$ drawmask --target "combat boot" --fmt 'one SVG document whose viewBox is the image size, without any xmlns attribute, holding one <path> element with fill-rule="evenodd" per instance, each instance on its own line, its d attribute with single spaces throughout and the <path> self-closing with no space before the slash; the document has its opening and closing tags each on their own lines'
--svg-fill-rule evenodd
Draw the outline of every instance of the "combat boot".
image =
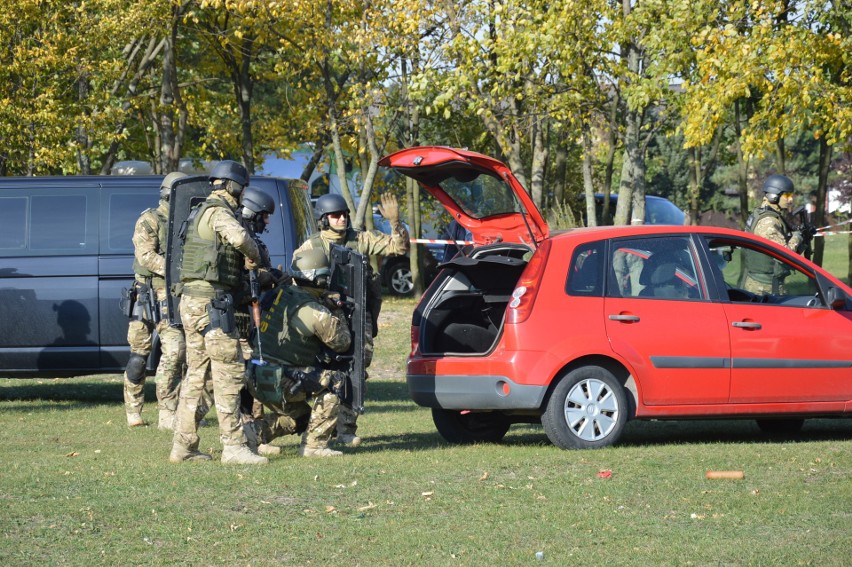
<svg viewBox="0 0 852 567">
<path fill-rule="evenodd" d="M 159 411 L 158 425 L 158 429 L 161 430 L 174 431 L 175 416 L 175 412 L 172 410 L 163 409 Z"/>
<path fill-rule="evenodd" d="M 212 459 L 211 455 L 195 450 L 190 450 L 185 447 L 178 445 L 174 445 L 169 457 L 169 461 L 173 463 L 179 463 L 187 461 L 208 461 Z"/>
<path fill-rule="evenodd" d="M 327 447 L 314 448 L 301 445 L 298 451 L 299 456 L 308 457 L 329 457 L 340 456 L 344 453 L 340 451 L 333 450 Z"/>
<path fill-rule="evenodd" d="M 133 412 L 135 413 L 130 413 L 126 414 L 128 427 L 137 427 L 147 425 L 146 423 L 138 412 Z"/>
<path fill-rule="evenodd" d="M 221 461 L 224 464 L 245 464 L 249 465 L 262 464 L 266 464 L 269 462 L 267 458 L 254 453 L 245 445 L 224 445 Z"/>
<path fill-rule="evenodd" d="M 257 448 L 258 454 L 265 456 L 273 456 L 280 455 L 282 451 L 281 447 L 279 446 L 268 444 L 260 444 Z"/>
<path fill-rule="evenodd" d="M 362 441 L 360 437 L 353 433 L 338 433 L 337 437 L 338 441 L 342 443 L 348 447 L 358 447 Z"/>
</svg>

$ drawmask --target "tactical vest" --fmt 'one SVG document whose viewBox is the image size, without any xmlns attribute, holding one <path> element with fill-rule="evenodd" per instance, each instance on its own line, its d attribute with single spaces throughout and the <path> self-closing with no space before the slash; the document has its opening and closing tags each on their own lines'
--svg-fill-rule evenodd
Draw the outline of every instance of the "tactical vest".
<svg viewBox="0 0 852 567">
<path fill-rule="evenodd" d="M 148 231 L 157 233 L 158 240 L 158 244 L 156 252 L 161 255 L 165 255 L 165 249 L 167 242 L 167 236 L 168 218 L 157 208 L 146 209 L 140 216 L 141 222 Z M 155 274 L 140 264 L 134 255 L 133 267 L 134 273 L 144 278 L 155 278 L 162 281 L 161 285 L 164 285 L 163 275 Z M 156 218 L 157 223 L 156 227 L 152 226 L 148 218 L 141 218 L 151 214 Z"/>
<path fill-rule="evenodd" d="M 773 277 L 776 262 L 772 257 L 766 254 L 756 253 L 744 249 L 746 264 L 749 272 L 752 276 L 757 275 L 759 280 Z M 779 220 L 785 228 L 785 238 L 789 238 L 789 226 L 783 216 L 777 211 L 768 206 L 756 208 L 747 219 L 745 228 L 748 232 L 753 233 L 759 221 L 767 217 L 773 217 Z"/>
<path fill-rule="evenodd" d="M 242 256 L 239 251 L 229 244 L 223 241 L 218 235 L 212 240 L 207 240 L 201 237 L 198 230 L 200 221 L 207 211 L 214 207 L 226 208 L 237 220 L 236 215 L 227 203 L 219 199 L 208 199 L 199 205 L 188 227 L 184 244 L 181 266 L 181 281 L 203 280 L 230 289 L 238 288 L 242 282 Z"/>
<path fill-rule="evenodd" d="M 276 360 L 285 365 L 305 367 L 317 366 L 317 356 L 321 351 L 323 342 L 313 334 L 304 336 L 295 325 L 299 309 L 306 304 L 316 302 L 316 298 L 309 293 L 294 286 L 283 286 L 276 291 L 275 298 L 263 315 L 261 325 L 261 344 L 264 355 Z M 302 327 L 311 327 L 313 323 L 304 321 Z"/>
</svg>

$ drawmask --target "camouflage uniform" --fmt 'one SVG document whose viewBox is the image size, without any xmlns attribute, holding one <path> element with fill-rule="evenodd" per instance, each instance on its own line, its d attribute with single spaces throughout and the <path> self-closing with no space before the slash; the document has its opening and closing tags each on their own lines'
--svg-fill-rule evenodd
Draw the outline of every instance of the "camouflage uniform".
<svg viewBox="0 0 852 567">
<path fill-rule="evenodd" d="M 212 380 L 223 452 L 223 462 L 228 462 L 229 455 L 245 456 L 246 441 L 239 412 L 240 392 L 244 382 L 244 360 L 236 327 L 226 334 L 221 327 L 212 327 L 210 311 L 213 299 L 238 290 L 242 284 L 244 259 L 257 264 L 260 260 L 258 247 L 236 216 L 238 201 L 225 190 L 214 190 L 203 204 L 199 205 L 199 212 L 189 224 L 181 267 L 181 319 L 186 337 L 187 355 L 187 376 L 181 390 L 171 461 L 189 460 L 198 454 L 199 438 L 197 432 L 196 411 L 206 384 Z"/>
<path fill-rule="evenodd" d="M 365 255 L 378 255 L 385 256 L 406 254 L 410 246 L 410 238 L 407 230 L 400 222 L 391 225 L 392 234 L 386 234 L 376 230 L 370 231 L 360 231 L 350 228 L 341 233 L 329 228 L 323 230 L 303 243 L 296 252 L 322 247 L 330 257 L 330 244 L 342 245 Z M 369 367 L 373 354 L 373 338 L 377 333 L 377 322 L 381 306 L 381 284 L 378 275 L 371 272 L 367 299 L 369 316 L 367 318 L 368 331 L 365 337 L 365 367 Z M 340 435 L 354 436 L 357 429 L 357 413 L 344 404 L 340 409 L 337 431 Z"/>
<path fill-rule="evenodd" d="M 129 322 L 127 338 L 132 357 L 147 359 L 152 349 L 152 337 L 155 329 L 159 336 L 162 354 L 156 370 L 156 395 L 158 402 L 159 424 L 162 429 L 172 429 L 177 405 L 185 354 L 185 344 L 182 330 L 169 326 L 167 308 L 165 302 L 165 263 L 166 231 L 168 219 L 168 202 L 162 199 L 157 208 L 144 211 L 137 221 L 132 239 L 135 248 L 134 267 L 137 292 L 144 293 L 147 286 L 153 287 L 156 299 L 160 305 L 161 319 L 157 324 L 143 316 Z M 142 360 L 137 359 L 135 369 L 130 363 L 124 375 L 124 402 L 129 425 L 138 425 L 143 423 L 140 416 L 144 402 L 145 373 Z"/>
<path fill-rule="evenodd" d="M 335 352 L 346 352 L 351 342 L 351 336 L 343 313 L 338 310 L 332 311 L 320 302 L 321 289 L 304 288 L 293 285 L 279 288 L 263 316 L 261 342 L 265 359 L 283 367 L 285 379 L 282 384 L 283 398 L 277 399 L 261 398 L 266 411 L 259 423 L 260 442 L 266 444 L 276 437 L 300 432 L 307 426 L 302 442 L 303 446 L 313 450 L 326 448 L 336 426 L 340 404 L 338 396 L 331 391 L 334 387 L 334 372 L 316 367 L 317 356 L 324 346 Z M 298 375 L 315 385 L 293 391 Z M 304 390 L 317 390 L 311 408 Z"/>
<path fill-rule="evenodd" d="M 752 212 L 746 223 L 746 230 L 760 236 L 777 243 L 797 253 L 802 241 L 801 233 L 793 230 L 784 217 L 784 210 L 776 204 L 771 203 L 765 197 L 762 204 Z M 754 254 L 745 256 L 746 271 L 742 287 L 747 291 L 758 294 L 784 294 L 783 279 L 787 276 L 786 270 L 779 274 L 779 269 L 784 269 L 780 262 L 772 261 L 768 256 Z"/>
</svg>

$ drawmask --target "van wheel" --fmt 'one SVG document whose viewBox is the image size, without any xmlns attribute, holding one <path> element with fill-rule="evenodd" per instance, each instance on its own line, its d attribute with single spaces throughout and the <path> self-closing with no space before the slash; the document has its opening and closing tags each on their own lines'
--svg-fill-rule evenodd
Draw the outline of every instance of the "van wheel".
<svg viewBox="0 0 852 567">
<path fill-rule="evenodd" d="M 549 439 L 556 446 L 563 449 L 581 449 L 598 448 L 611 445 L 618 441 L 626 424 L 628 407 L 624 389 L 612 373 L 604 368 L 596 366 L 588 366 L 575 369 L 562 378 L 551 395 L 542 418 L 542 424 Z"/>
<path fill-rule="evenodd" d="M 798 433 L 802 429 L 805 419 L 789 418 L 783 419 L 757 419 L 756 422 L 761 431 L 769 435 L 778 436 L 786 436 Z"/>
<path fill-rule="evenodd" d="M 440 435 L 447 441 L 454 444 L 491 443 L 501 442 L 511 425 L 502 415 L 492 412 L 479 413 L 473 412 L 463 413 L 459 411 L 432 408 L 433 421 Z"/>
<path fill-rule="evenodd" d="M 387 271 L 386 280 L 387 286 L 391 294 L 399 296 L 407 296 L 412 294 L 414 288 L 412 274 L 409 263 L 407 259 L 402 259 L 394 262 Z"/>
</svg>

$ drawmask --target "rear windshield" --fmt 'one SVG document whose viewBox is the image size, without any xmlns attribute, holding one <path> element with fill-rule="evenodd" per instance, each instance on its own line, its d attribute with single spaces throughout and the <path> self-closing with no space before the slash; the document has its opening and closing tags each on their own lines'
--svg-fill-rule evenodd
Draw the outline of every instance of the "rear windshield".
<svg viewBox="0 0 852 567">
<path fill-rule="evenodd" d="M 521 208 L 510 185 L 498 177 L 485 173 L 477 173 L 469 170 L 464 173 L 469 174 L 463 178 L 459 176 L 446 178 L 439 185 L 444 191 L 466 214 L 475 219 L 481 219 L 498 215 L 522 212 Z"/>
</svg>

